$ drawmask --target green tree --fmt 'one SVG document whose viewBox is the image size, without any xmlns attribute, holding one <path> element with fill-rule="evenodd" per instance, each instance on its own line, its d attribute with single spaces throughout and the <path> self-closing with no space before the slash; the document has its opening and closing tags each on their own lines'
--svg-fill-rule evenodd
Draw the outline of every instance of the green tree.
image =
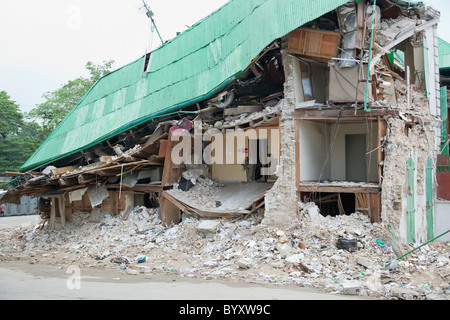
<svg viewBox="0 0 450 320">
<path fill-rule="evenodd" d="M 20 111 L 18 106 L 15 102 L 11 100 L 10 96 L 4 91 L 0 91 L 0 138 L 4 139 L 8 137 L 9 135 L 18 133 L 23 122 L 23 115 Z"/>
<path fill-rule="evenodd" d="M 30 111 L 29 116 L 41 123 L 42 133 L 46 138 L 65 117 L 72 108 L 76 106 L 83 97 L 100 78 L 110 73 L 113 62 L 114 63 L 113 59 L 108 61 L 104 61 L 103 65 L 96 65 L 91 62 L 87 62 L 86 67 L 90 74 L 88 78 L 80 77 L 69 81 L 60 88 L 52 92 L 47 92 L 42 96 L 46 101 L 40 104 L 35 108 Z"/>
<path fill-rule="evenodd" d="M 0 174 L 6 171 L 18 171 L 22 165 L 32 154 L 39 146 L 43 139 L 40 126 L 36 123 L 32 121 L 28 122 L 25 118 L 19 107 L 10 97 L 5 91 L 1 91 L 0 94 Z M 0 183 L 0 189 L 6 189 L 9 185 L 6 183 Z"/>
</svg>

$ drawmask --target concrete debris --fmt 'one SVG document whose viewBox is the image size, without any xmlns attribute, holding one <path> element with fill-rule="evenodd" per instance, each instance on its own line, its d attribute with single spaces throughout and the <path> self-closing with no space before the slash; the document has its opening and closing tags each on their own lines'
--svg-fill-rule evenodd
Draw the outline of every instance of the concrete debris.
<svg viewBox="0 0 450 320">
<path fill-rule="evenodd" d="M 377 41 L 380 45 L 384 46 L 391 42 L 398 37 L 416 27 L 416 23 L 414 20 L 404 17 L 399 17 L 396 19 L 388 19 L 382 20 L 380 27 L 377 30 L 376 37 Z"/>
<path fill-rule="evenodd" d="M 252 266 L 253 262 L 251 259 L 247 258 L 242 258 L 237 261 L 237 263 L 238 267 L 244 269 L 248 269 Z"/>
<path fill-rule="evenodd" d="M 318 289 L 333 294 L 359 295 L 381 299 L 448 299 L 450 291 L 450 272 L 448 243 L 431 243 L 398 261 L 398 267 L 394 269 L 384 268 L 388 263 L 396 259 L 388 239 L 384 238 L 381 224 L 371 223 L 368 217 L 360 213 L 343 216 L 321 218 L 321 225 L 307 222 L 284 228 L 264 226 L 258 222 L 259 217 L 256 213 L 244 219 L 204 219 L 186 215 L 180 224 L 167 228 L 162 226 L 157 209 L 135 207 L 125 221 L 121 216 L 114 217 L 107 213 L 97 209 L 91 213 L 77 212 L 72 215 L 72 221 L 66 223 L 65 229 L 58 221 L 53 232 L 42 226 L 0 230 L 0 261 L 20 261 L 66 267 L 72 265 L 101 269 L 114 269 L 126 276 L 149 276 L 159 274 L 169 274 L 184 278 L 211 279 L 281 285 L 294 285 Z M 357 239 L 363 246 L 354 252 L 336 248 L 337 239 Z"/>
<path fill-rule="evenodd" d="M 197 227 L 198 232 L 205 235 L 212 235 L 216 234 L 218 228 L 220 224 L 220 222 L 216 220 L 204 220 L 200 222 L 200 223 Z"/>
</svg>

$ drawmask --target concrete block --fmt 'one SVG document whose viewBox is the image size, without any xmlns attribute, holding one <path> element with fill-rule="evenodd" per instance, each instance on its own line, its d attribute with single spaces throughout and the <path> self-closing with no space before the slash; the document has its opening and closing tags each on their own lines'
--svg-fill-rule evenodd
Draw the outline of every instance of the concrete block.
<svg viewBox="0 0 450 320">
<path fill-rule="evenodd" d="M 203 220 L 197 227 L 197 231 L 200 233 L 207 235 L 215 234 L 220 224 L 220 221 L 216 220 Z"/>
</svg>

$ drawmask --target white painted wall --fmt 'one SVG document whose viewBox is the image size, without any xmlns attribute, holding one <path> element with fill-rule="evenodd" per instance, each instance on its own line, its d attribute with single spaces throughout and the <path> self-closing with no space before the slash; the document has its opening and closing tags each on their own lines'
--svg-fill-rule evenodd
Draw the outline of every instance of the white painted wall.
<svg viewBox="0 0 450 320">
<path fill-rule="evenodd" d="M 348 134 L 366 134 L 366 145 L 367 151 L 372 151 L 378 146 L 377 142 L 378 126 L 376 122 L 365 124 L 343 124 L 339 125 L 335 140 L 334 135 L 335 125 L 305 120 L 300 120 L 299 136 L 300 152 L 300 181 L 318 181 L 319 179 L 346 180 L 346 157 L 345 136 Z M 369 181 L 378 182 L 377 150 L 367 156 L 367 164 L 370 169 L 367 176 Z M 332 144 L 331 154 L 328 153 Z M 327 155 L 329 158 L 327 162 Z"/>
<path fill-rule="evenodd" d="M 425 32 L 425 38 L 427 50 L 425 54 L 427 55 L 426 60 L 428 64 L 426 69 L 427 73 L 425 76 L 427 77 L 427 93 L 429 100 L 430 110 L 430 114 L 434 116 L 439 116 L 439 111 L 438 111 L 440 103 L 439 82 L 439 71 L 436 65 L 438 59 L 438 55 L 437 48 L 435 45 L 437 41 L 436 38 L 436 30 L 434 26 L 428 27 Z"/>
<path fill-rule="evenodd" d="M 450 229 L 450 201 L 437 201 L 435 202 L 434 225 L 434 235 L 435 237 L 441 234 Z M 436 240 L 440 242 L 450 242 L 450 233 L 447 233 L 446 235 Z"/>
<path fill-rule="evenodd" d="M 312 121 L 300 120 L 299 136 L 300 150 L 300 181 L 317 181 L 320 179 L 330 179 L 330 162 L 327 163 L 327 159 L 329 139 L 329 129 L 327 124 Z"/>
<path fill-rule="evenodd" d="M 336 139 L 331 154 L 331 180 L 346 180 L 346 158 L 345 135 L 350 134 L 366 134 L 366 144 L 367 152 L 374 150 L 377 146 L 378 126 L 376 122 L 372 123 L 367 123 L 359 124 L 340 124 L 337 130 Z M 374 151 L 367 156 L 367 168 L 370 169 L 367 175 L 368 181 L 378 181 L 377 151 Z M 335 125 L 330 125 L 330 131 L 332 131 L 330 136 L 332 140 L 333 138 L 335 130 Z"/>
</svg>

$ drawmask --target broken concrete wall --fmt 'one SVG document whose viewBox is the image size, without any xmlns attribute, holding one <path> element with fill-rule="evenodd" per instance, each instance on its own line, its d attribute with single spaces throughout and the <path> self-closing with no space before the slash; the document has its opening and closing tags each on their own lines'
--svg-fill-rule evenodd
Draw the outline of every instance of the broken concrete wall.
<svg viewBox="0 0 450 320">
<path fill-rule="evenodd" d="M 426 186 L 425 182 L 427 162 L 429 158 L 436 159 L 437 151 L 435 143 L 435 137 L 436 123 L 432 117 L 426 116 L 420 116 L 415 118 L 418 123 L 409 126 L 404 119 L 394 117 L 387 119 L 387 128 L 386 138 L 389 142 L 384 149 L 385 153 L 383 182 L 382 187 L 382 220 L 385 225 L 390 225 L 395 233 L 403 243 L 407 243 L 407 234 L 408 230 L 407 213 L 408 208 L 407 201 L 407 193 L 412 193 L 414 199 L 415 241 L 420 243 L 426 241 L 427 237 L 427 232 L 426 213 L 427 209 L 426 196 Z M 413 190 L 409 188 L 407 183 L 408 171 L 408 161 L 410 157 L 414 165 L 414 183 Z"/>
<path fill-rule="evenodd" d="M 298 222 L 298 218 L 296 212 L 296 178 L 295 140 L 295 125 L 294 114 L 296 100 L 295 97 L 293 58 L 282 50 L 283 63 L 286 80 L 284 86 L 284 99 L 281 103 L 280 136 L 280 162 L 276 174 L 278 178 L 271 190 L 267 191 L 265 203 L 265 217 L 262 223 L 272 225 L 287 225 Z"/>
<path fill-rule="evenodd" d="M 414 199 L 414 207 L 408 210 L 413 210 L 414 222 L 414 241 L 421 244 L 427 240 L 427 222 L 426 171 L 427 161 L 431 158 L 433 162 L 432 178 L 433 182 L 433 200 L 436 199 L 436 186 L 435 179 L 437 155 L 439 151 L 439 98 L 439 93 L 435 89 L 437 85 L 435 81 L 438 77 L 436 61 L 433 57 L 435 37 L 434 26 L 426 29 L 424 40 L 424 44 L 427 48 L 428 58 L 424 60 L 429 64 L 424 68 L 427 72 L 423 80 L 428 83 L 422 92 L 417 80 L 411 82 L 409 101 L 406 95 L 398 96 L 399 117 L 387 119 L 387 141 L 392 143 L 392 148 L 385 148 L 384 172 L 382 190 L 382 218 L 385 224 L 389 224 L 402 242 L 406 243 L 408 239 L 408 223 L 407 219 L 408 203 L 407 195 L 411 191 L 407 184 L 407 162 L 410 157 L 414 166 L 414 190 L 412 195 Z M 408 93 L 406 85 L 396 81 L 396 87 Z M 413 45 L 417 37 L 406 39 Z"/>
</svg>

